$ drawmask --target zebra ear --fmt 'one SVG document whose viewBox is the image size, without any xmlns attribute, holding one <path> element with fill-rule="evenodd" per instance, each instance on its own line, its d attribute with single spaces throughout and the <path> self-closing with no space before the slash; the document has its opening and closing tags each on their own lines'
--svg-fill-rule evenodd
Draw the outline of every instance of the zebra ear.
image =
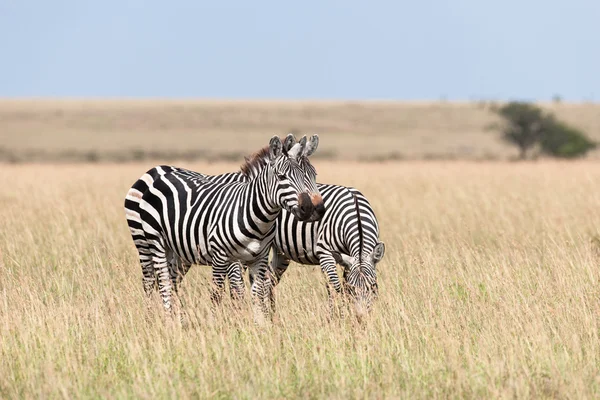
<svg viewBox="0 0 600 400">
<path fill-rule="evenodd" d="M 385 253 L 385 246 L 383 242 L 379 242 L 375 247 L 371 255 L 374 263 L 378 263 L 383 257 Z"/>
<path fill-rule="evenodd" d="M 307 138 L 305 134 L 298 142 L 299 146 L 300 145 L 296 158 L 298 158 L 304 154 L 306 149 L 307 142 Z"/>
<path fill-rule="evenodd" d="M 317 148 L 319 143 L 319 138 L 317 134 L 316 134 L 312 136 L 308 142 L 304 152 L 303 156 L 308 157 L 314 153 L 314 152 Z"/>
<path fill-rule="evenodd" d="M 303 136 L 287 153 L 288 157 L 298 160 L 303 155 L 306 146 L 307 140 L 306 136 Z"/>
<path fill-rule="evenodd" d="M 349 268 L 352 264 L 354 260 L 353 257 L 348 256 L 335 251 L 332 251 L 331 253 L 337 263 L 344 267 Z"/>
<path fill-rule="evenodd" d="M 282 151 L 282 143 L 278 136 L 274 135 L 270 141 L 269 148 L 269 156 L 270 160 L 273 160 L 281 155 Z"/>
<path fill-rule="evenodd" d="M 284 154 L 287 154 L 289 150 L 293 147 L 296 142 L 295 136 L 291 133 L 289 133 L 284 141 L 283 146 L 283 150 Z"/>
</svg>

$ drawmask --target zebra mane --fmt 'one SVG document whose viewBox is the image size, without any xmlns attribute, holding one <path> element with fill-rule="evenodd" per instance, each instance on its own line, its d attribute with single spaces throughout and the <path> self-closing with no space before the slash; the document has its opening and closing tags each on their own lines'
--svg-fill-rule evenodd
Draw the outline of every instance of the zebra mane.
<svg viewBox="0 0 600 400">
<path fill-rule="evenodd" d="M 241 173 L 248 179 L 252 179 L 256 177 L 262 169 L 266 166 L 269 161 L 269 146 L 266 146 L 249 156 L 244 157 L 244 162 L 240 168 Z"/>
<path fill-rule="evenodd" d="M 356 195 L 357 194 L 352 193 L 353 198 L 355 207 L 357 214 L 357 223 L 359 234 L 359 261 L 362 261 L 363 253 L 363 245 L 364 240 L 363 235 L 364 237 L 360 212 L 360 208 L 358 203 L 358 199 Z"/>
</svg>

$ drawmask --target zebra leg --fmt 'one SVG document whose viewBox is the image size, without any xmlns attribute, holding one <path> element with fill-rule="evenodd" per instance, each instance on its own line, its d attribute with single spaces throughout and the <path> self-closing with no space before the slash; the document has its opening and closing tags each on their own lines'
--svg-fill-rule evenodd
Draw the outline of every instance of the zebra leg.
<svg viewBox="0 0 600 400">
<path fill-rule="evenodd" d="M 154 272 L 154 266 L 151 253 L 148 247 L 136 246 L 138 250 L 140 262 L 141 265 L 143 278 L 142 279 L 143 286 L 147 301 L 147 307 L 150 308 L 151 306 L 151 297 L 157 285 L 157 281 Z"/>
<path fill-rule="evenodd" d="M 229 280 L 230 288 L 230 292 L 231 298 L 235 301 L 240 301 L 244 299 L 245 295 L 245 287 L 243 279 L 243 265 L 239 262 L 234 262 L 229 265 L 227 269 L 227 276 Z"/>
<path fill-rule="evenodd" d="M 221 254 L 216 254 L 213 256 L 212 269 L 212 279 L 211 300 L 214 305 L 218 305 L 221 303 L 222 299 L 225 289 L 225 280 L 227 275 L 227 271 L 230 265 L 225 256 Z"/>
<path fill-rule="evenodd" d="M 273 251 L 273 257 L 271 261 L 269 271 L 271 279 L 270 278 L 269 300 L 271 311 L 274 314 L 276 311 L 276 303 L 274 293 L 274 288 L 279 282 L 282 276 L 285 272 L 289 266 L 290 260 L 286 258 L 284 254 L 280 252 L 274 247 L 272 247 Z"/>
<path fill-rule="evenodd" d="M 322 271 L 325 275 L 327 279 L 327 284 L 338 293 L 342 293 L 342 287 L 337 271 L 336 266 L 336 262 L 333 256 L 330 252 L 320 252 L 318 255 L 319 261 Z"/>
<path fill-rule="evenodd" d="M 169 266 L 169 273 L 173 290 L 174 305 L 179 316 L 183 327 L 187 325 L 187 317 L 184 306 L 183 300 L 179 292 L 179 288 L 183 278 L 190 268 L 192 264 L 185 263 L 174 251 L 167 249 L 166 253 Z"/>
<path fill-rule="evenodd" d="M 157 286 L 157 279 L 154 270 L 154 265 L 151 250 L 145 238 L 137 238 L 134 242 L 137 250 L 142 271 L 142 283 L 145 295 L 146 320 L 149 321 L 153 310 L 153 305 L 152 296 Z"/>
<path fill-rule="evenodd" d="M 167 250 L 167 259 L 169 263 L 169 271 L 173 287 L 176 292 L 184 277 L 187 273 L 192 265 L 185 262 L 171 250 Z"/>
<path fill-rule="evenodd" d="M 271 320 L 272 315 L 270 315 L 269 309 L 266 304 L 266 300 L 271 295 L 272 285 L 267 282 L 268 256 L 265 256 L 249 266 L 249 275 L 251 286 L 251 292 L 255 323 L 260 325 L 264 324 L 265 318 Z"/>
<path fill-rule="evenodd" d="M 146 321 L 149 322 L 152 320 L 153 311 L 156 304 L 153 300 L 153 295 L 158 286 L 157 278 L 154 271 L 154 266 L 151 254 L 145 254 L 143 262 L 141 254 L 140 257 L 142 264 L 142 279 L 143 287 L 145 294 Z"/>
<path fill-rule="evenodd" d="M 289 267 L 290 261 L 284 254 L 279 251 L 274 247 L 272 247 L 273 251 L 273 257 L 271 263 L 271 267 L 270 269 L 274 276 L 275 280 L 274 285 L 277 285 L 281 279 L 282 275 L 286 272 L 287 268 Z"/>
<path fill-rule="evenodd" d="M 172 294 L 172 283 L 170 278 L 169 267 L 166 257 L 165 251 L 163 249 L 162 254 L 156 250 L 153 258 L 154 268 L 158 278 L 158 284 L 159 292 L 162 298 L 163 306 L 167 315 L 172 315 L 173 310 L 171 298 Z"/>
<path fill-rule="evenodd" d="M 151 298 L 156 286 L 157 281 L 154 272 L 154 267 L 152 259 L 152 254 L 139 213 L 139 205 L 137 201 L 135 201 L 136 205 L 132 209 L 126 206 L 126 213 L 129 229 L 135 246 L 138 253 L 138 257 L 142 271 L 142 284 L 146 298 L 145 300 L 148 316 L 152 308 L 152 300 Z"/>
<path fill-rule="evenodd" d="M 330 313 L 332 317 L 336 314 L 336 310 L 340 310 L 340 316 L 343 316 L 343 309 L 338 307 L 339 300 L 342 300 L 342 286 L 337 272 L 335 259 L 330 251 L 323 251 L 318 252 L 318 256 L 321 268 L 326 277 L 326 284 L 328 295 Z"/>
</svg>

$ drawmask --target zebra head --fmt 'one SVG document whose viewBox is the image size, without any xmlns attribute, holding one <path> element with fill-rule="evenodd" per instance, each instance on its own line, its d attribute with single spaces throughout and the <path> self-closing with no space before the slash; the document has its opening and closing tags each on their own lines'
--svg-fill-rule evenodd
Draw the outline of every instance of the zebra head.
<svg viewBox="0 0 600 400">
<path fill-rule="evenodd" d="M 305 174 L 305 186 L 310 193 L 319 193 L 316 184 L 316 170 L 309 160 L 308 155 L 312 154 L 317 147 L 319 142 L 318 135 L 314 134 L 307 144 L 307 156 L 300 158 L 299 163 Z M 314 208 L 312 215 L 307 221 L 310 222 L 318 221 L 322 219 L 325 213 L 325 209 L 324 204 L 319 194 L 317 199 L 311 197 Z"/>
<path fill-rule="evenodd" d="M 346 293 L 354 303 L 357 315 L 360 319 L 370 311 L 373 301 L 378 297 L 378 291 L 376 271 L 376 266 L 381 260 L 385 252 L 385 244 L 380 241 L 370 250 L 366 248 L 354 256 L 350 256 L 336 252 L 332 252 L 336 262 L 344 267 L 344 285 Z"/>
<path fill-rule="evenodd" d="M 318 136 L 314 135 L 309 142 L 305 136 L 297 142 L 293 135 L 289 134 L 283 142 L 276 135 L 271 139 L 269 149 L 270 164 L 274 181 L 277 201 L 280 206 L 290 212 L 301 221 L 318 220 L 322 218 L 325 209 L 321 195 L 318 190 L 315 182 L 316 172 L 308 160 L 309 156 L 314 153 L 318 145 Z"/>
</svg>

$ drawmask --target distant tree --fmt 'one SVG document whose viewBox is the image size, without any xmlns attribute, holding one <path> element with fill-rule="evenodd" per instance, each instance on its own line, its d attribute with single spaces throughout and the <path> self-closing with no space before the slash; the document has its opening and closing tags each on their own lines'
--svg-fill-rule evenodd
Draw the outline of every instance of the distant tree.
<svg viewBox="0 0 600 400">
<path fill-rule="evenodd" d="M 510 102 L 496 109 L 495 112 L 504 118 L 504 124 L 500 125 L 495 125 L 491 128 L 501 131 L 503 140 L 515 145 L 519 148 L 519 159 L 526 159 L 528 151 L 538 144 L 542 135 L 543 127 L 548 117 L 539 107 L 525 102 Z"/>
<path fill-rule="evenodd" d="M 592 141 L 580 130 L 556 119 L 550 112 L 546 113 L 540 108 L 532 104 L 524 102 L 511 102 L 493 110 L 504 118 L 503 124 L 492 126 L 492 128 L 500 131 L 504 140 L 515 145 L 519 148 L 519 159 L 526 159 L 529 151 L 539 145 L 542 153 L 553 157 L 568 158 L 573 158 L 582 156 L 597 146 L 596 142 Z"/>
</svg>

